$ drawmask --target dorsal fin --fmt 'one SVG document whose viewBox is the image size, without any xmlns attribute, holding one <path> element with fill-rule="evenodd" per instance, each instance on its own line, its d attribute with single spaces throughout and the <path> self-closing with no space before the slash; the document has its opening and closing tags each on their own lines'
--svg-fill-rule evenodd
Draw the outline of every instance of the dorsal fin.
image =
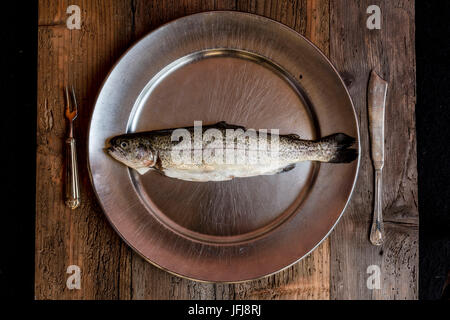
<svg viewBox="0 0 450 320">
<path fill-rule="evenodd" d="M 294 139 L 301 139 L 301 137 L 299 135 L 295 134 L 287 134 L 282 136 L 287 137 Z"/>
<path fill-rule="evenodd" d="M 213 125 L 204 126 L 205 128 L 208 127 L 214 127 L 226 129 L 241 129 L 245 131 L 246 129 L 246 128 L 242 126 L 229 124 L 225 121 L 221 121 Z"/>
<path fill-rule="evenodd" d="M 246 128 L 242 126 L 229 124 L 225 121 L 221 121 L 214 124 L 204 125 L 202 125 L 202 129 L 205 130 L 212 128 L 227 129 L 235 129 L 233 130 L 241 129 L 245 131 L 246 131 Z M 170 129 L 165 129 L 155 130 L 143 132 L 128 133 L 128 135 L 147 135 L 164 134 L 171 133 L 175 130 L 179 128 L 168 128 Z M 192 126 L 188 127 L 180 127 L 181 130 L 182 129 L 193 130 L 195 126 Z"/>
</svg>

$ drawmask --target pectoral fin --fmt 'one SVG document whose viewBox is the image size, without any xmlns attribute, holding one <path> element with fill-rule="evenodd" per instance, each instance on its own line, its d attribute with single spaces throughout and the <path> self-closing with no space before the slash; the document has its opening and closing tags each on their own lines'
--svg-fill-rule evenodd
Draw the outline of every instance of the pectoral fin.
<svg viewBox="0 0 450 320">
<path fill-rule="evenodd" d="M 146 173 L 153 168 L 147 167 L 141 167 L 139 168 L 134 168 L 140 175 L 144 175 Z"/>
<path fill-rule="evenodd" d="M 280 172 L 280 173 L 285 172 L 287 172 L 293 170 L 296 166 L 296 164 L 291 164 L 283 168 Z"/>
</svg>

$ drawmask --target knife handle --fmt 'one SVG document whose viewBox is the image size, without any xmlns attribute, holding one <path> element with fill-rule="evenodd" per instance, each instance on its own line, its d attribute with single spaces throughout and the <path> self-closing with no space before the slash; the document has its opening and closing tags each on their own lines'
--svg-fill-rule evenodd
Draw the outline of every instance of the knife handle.
<svg viewBox="0 0 450 320">
<path fill-rule="evenodd" d="M 382 214 L 382 169 L 376 169 L 375 172 L 375 196 L 373 216 L 372 225 L 370 235 L 370 240 L 372 244 L 378 246 L 383 244 L 384 238 L 384 226 Z"/>
<path fill-rule="evenodd" d="M 76 145 L 75 140 L 72 136 L 66 139 L 66 162 L 67 160 L 66 171 L 65 202 L 68 207 L 72 209 L 77 208 L 80 204 L 80 192 L 78 171 L 76 151 Z"/>
</svg>

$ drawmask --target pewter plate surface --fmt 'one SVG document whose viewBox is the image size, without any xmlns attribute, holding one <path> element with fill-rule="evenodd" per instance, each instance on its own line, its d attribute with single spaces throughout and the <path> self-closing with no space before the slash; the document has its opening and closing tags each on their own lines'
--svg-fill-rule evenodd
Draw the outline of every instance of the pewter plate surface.
<svg viewBox="0 0 450 320">
<path fill-rule="evenodd" d="M 298 164 L 294 170 L 276 175 L 237 179 L 221 182 L 190 182 L 169 178 L 152 171 L 142 176 L 112 159 L 103 150 L 106 139 L 118 134 L 178 127 L 192 126 L 194 121 L 201 120 L 205 125 L 222 121 L 255 129 L 279 129 L 281 134 L 295 133 L 307 140 L 338 132 L 343 132 L 359 139 L 358 125 L 350 98 L 340 77 L 328 60 L 305 38 L 283 25 L 256 15 L 223 11 L 197 14 L 176 20 L 157 29 L 135 44 L 117 63 L 105 81 L 97 99 L 91 121 L 88 145 L 88 159 L 92 182 L 99 200 L 112 226 L 133 249 L 150 262 L 168 271 L 188 278 L 206 281 L 235 282 L 258 278 L 278 271 L 296 262 L 316 247 L 329 233 L 340 217 L 350 197 L 357 175 L 359 160 L 349 164 L 322 164 L 307 162 Z"/>
</svg>

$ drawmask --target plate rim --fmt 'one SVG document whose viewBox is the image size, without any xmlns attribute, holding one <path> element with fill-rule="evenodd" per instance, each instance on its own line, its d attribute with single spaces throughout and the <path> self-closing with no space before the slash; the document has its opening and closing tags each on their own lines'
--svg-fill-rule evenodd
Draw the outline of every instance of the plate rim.
<svg viewBox="0 0 450 320">
<path fill-rule="evenodd" d="M 209 10 L 182 16 L 164 23 L 148 32 L 138 39 L 133 42 L 119 57 L 112 65 L 102 82 L 95 97 L 95 102 L 89 117 L 86 140 L 86 152 L 87 168 L 91 185 L 97 201 L 107 219 L 109 224 L 124 242 L 137 254 L 150 264 L 170 274 L 189 280 L 203 283 L 222 284 L 235 284 L 262 279 L 286 270 L 303 259 L 310 254 L 328 238 L 342 218 L 348 206 L 353 194 L 358 179 L 361 161 L 361 140 L 360 127 L 354 103 L 349 91 L 340 73 L 328 57 L 312 42 L 300 33 L 286 25 L 280 22 L 268 17 L 253 13 L 229 10 Z M 108 215 L 95 187 L 94 178 L 92 172 L 90 160 L 90 138 L 94 112 L 97 105 L 98 99 L 112 73 L 125 56 L 131 51 L 144 39 L 148 37 L 153 33 L 164 28 L 168 25 L 180 20 L 195 16 L 208 15 L 212 14 L 224 14 L 239 15 L 255 17 L 262 20 L 268 20 L 300 38 L 313 48 L 326 62 L 329 67 L 333 70 L 346 94 L 352 110 L 355 127 L 357 135 L 356 139 L 357 143 L 358 156 L 351 189 L 346 197 L 346 201 L 334 224 L 321 240 L 307 252 L 291 263 L 270 273 L 255 277 L 241 280 L 225 281 L 207 280 L 199 278 L 195 278 L 170 270 L 151 260 L 145 256 L 134 246 L 129 242 L 117 228 Z"/>
</svg>

